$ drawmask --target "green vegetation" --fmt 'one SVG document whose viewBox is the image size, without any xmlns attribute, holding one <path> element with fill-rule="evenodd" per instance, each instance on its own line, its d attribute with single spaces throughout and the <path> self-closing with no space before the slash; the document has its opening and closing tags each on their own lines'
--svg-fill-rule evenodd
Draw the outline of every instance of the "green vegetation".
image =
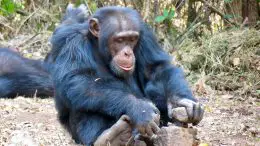
<svg viewBox="0 0 260 146">
<path fill-rule="evenodd" d="M 1 0 L 0 3 L 0 14 L 5 16 L 14 14 L 16 11 L 17 10 L 21 8 L 21 4 L 13 1 L 14 0 Z"/>
</svg>

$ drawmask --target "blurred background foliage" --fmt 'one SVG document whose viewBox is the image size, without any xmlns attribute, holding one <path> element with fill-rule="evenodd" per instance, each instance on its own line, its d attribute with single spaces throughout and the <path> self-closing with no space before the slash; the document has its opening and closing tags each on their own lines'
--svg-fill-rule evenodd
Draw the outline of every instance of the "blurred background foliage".
<svg viewBox="0 0 260 146">
<path fill-rule="evenodd" d="M 54 29 L 58 25 L 68 3 L 74 3 L 75 5 L 84 4 L 87 6 L 90 16 L 97 8 L 110 5 L 117 5 L 135 8 L 141 14 L 143 18 L 152 28 L 163 48 L 174 56 L 173 63 L 184 68 L 190 80 L 196 88 L 202 94 L 208 89 L 204 86 L 209 86 L 211 89 L 225 91 L 233 91 L 238 94 L 247 95 L 260 96 L 260 7 L 260 0 L 224 0 L 220 1 L 216 0 L 0 0 L 0 46 L 8 46 L 17 47 L 24 56 L 29 57 L 42 58 L 50 48 L 49 39 Z"/>
</svg>

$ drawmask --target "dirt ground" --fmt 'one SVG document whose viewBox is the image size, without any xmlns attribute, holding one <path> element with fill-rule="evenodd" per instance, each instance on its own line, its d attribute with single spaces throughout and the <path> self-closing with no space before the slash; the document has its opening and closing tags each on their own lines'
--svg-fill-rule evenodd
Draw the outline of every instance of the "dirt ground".
<svg viewBox="0 0 260 146">
<path fill-rule="evenodd" d="M 30 98 L 19 97 L 15 99 L 0 99 L 0 145 L 3 146 L 72 146 L 76 145 L 67 132 L 60 125 L 57 120 L 57 113 L 55 109 L 53 98 L 46 99 Z M 248 97 L 246 100 L 244 98 L 230 95 L 229 94 L 223 95 L 218 95 L 214 94 L 207 97 L 198 97 L 201 102 L 205 105 L 205 110 L 206 110 L 204 118 L 201 123 L 197 126 L 198 132 L 198 137 L 202 144 L 225 146 L 227 145 L 244 146 L 260 146 L 260 99 Z"/>
</svg>

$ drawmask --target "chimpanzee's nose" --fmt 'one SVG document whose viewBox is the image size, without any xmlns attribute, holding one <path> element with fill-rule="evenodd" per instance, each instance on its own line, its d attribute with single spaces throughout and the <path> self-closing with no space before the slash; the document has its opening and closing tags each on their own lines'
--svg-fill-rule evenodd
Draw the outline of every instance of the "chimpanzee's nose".
<svg viewBox="0 0 260 146">
<path fill-rule="evenodd" d="M 127 57 L 131 57 L 133 54 L 132 50 L 128 49 L 124 50 L 124 55 Z"/>
</svg>

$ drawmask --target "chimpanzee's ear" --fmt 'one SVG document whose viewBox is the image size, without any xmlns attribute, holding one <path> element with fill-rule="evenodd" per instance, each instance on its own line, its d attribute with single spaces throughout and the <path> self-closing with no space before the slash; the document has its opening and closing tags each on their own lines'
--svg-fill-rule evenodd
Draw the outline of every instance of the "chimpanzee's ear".
<svg viewBox="0 0 260 146">
<path fill-rule="evenodd" d="M 99 32 L 100 28 L 99 27 L 99 23 L 98 19 L 94 18 L 91 18 L 89 21 L 89 30 L 92 34 L 93 35 L 96 37 L 99 37 Z"/>
</svg>

